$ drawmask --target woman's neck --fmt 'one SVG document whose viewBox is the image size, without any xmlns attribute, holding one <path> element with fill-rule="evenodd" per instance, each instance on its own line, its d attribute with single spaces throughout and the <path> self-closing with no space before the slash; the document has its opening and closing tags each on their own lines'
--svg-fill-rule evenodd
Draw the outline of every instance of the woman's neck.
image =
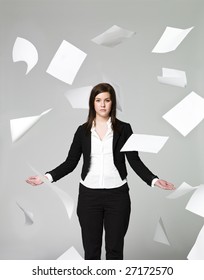
<svg viewBox="0 0 204 280">
<path fill-rule="evenodd" d="M 94 122 L 100 124 L 108 123 L 107 122 L 109 118 L 109 115 L 108 117 L 104 117 L 98 116 L 96 115 Z"/>
</svg>

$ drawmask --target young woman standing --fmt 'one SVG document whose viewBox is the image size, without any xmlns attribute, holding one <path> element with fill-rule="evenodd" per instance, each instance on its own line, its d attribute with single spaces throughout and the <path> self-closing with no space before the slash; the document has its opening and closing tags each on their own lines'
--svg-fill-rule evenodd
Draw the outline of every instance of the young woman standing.
<svg viewBox="0 0 204 280">
<path fill-rule="evenodd" d="M 85 259 L 96 260 L 101 258 L 101 251 L 103 228 L 105 231 L 105 239 L 106 259 L 123 259 L 124 238 L 128 228 L 130 213 L 130 205 L 129 188 L 127 182 L 126 158 L 132 168 L 142 180 L 151 186 L 157 186 L 163 189 L 170 190 L 174 189 L 173 184 L 160 179 L 149 170 L 141 160 L 137 152 L 119 152 L 129 137 L 133 134 L 130 124 L 121 121 L 116 118 L 116 96 L 114 88 L 110 84 L 104 83 L 100 83 L 93 88 L 90 95 L 89 104 L 89 112 L 87 122 L 79 126 L 75 134 L 66 160 L 56 168 L 44 174 L 50 181 L 54 182 L 73 171 L 79 162 L 81 155 L 83 155 L 83 164 L 79 189 L 77 211 L 82 233 L 82 238 L 85 254 Z M 38 175 L 27 178 L 26 182 L 34 186 L 39 185 L 43 183 Z"/>
</svg>

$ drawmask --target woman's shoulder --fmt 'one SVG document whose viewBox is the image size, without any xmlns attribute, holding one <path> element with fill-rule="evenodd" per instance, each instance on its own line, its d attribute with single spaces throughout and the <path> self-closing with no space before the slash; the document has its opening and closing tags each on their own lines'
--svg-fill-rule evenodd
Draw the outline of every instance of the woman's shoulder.
<svg viewBox="0 0 204 280">
<path fill-rule="evenodd" d="M 116 119 L 117 125 L 126 127 L 130 126 L 130 123 L 122 121 L 123 120 Z"/>
</svg>

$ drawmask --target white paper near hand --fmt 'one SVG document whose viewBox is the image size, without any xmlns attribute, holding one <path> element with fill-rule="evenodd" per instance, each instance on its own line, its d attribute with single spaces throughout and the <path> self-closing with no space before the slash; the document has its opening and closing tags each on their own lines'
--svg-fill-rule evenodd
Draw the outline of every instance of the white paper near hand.
<svg viewBox="0 0 204 280">
<path fill-rule="evenodd" d="M 83 260 L 83 258 L 81 256 L 73 246 L 70 248 L 59 257 L 58 256 L 57 260 Z"/>
<path fill-rule="evenodd" d="M 37 63 L 38 61 L 38 54 L 37 50 L 33 44 L 29 41 L 23 38 L 17 37 L 13 47 L 12 58 L 13 56 L 13 61 L 16 62 L 22 61 L 26 63 L 27 65 L 27 69 L 26 74 L 28 74 Z"/>
<path fill-rule="evenodd" d="M 180 186 L 169 195 L 166 197 L 170 199 L 175 199 L 184 195 L 197 189 L 199 187 L 193 187 L 188 184 L 185 182 L 183 182 Z"/>
<path fill-rule="evenodd" d="M 68 42 L 64 40 L 63 41 L 57 51 L 46 71 L 48 73 L 58 79 L 66 83 L 71 84 L 72 84 L 74 80 L 76 75 L 80 68 L 87 55 L 87 54 Z"/>
<path fill-rule="evenodd" d="M 162 243 L 166 245 L 170 245 L 170 244 L 165 228 L 163 223 L 162 218 L 160 218 L 156 228 L 153 240 L 157 242 Z"/>
<path fill-rule="evenodd" d="M 18 140 L 34 126 L 45 114 L 49 113 L 52 109 L 49 109 L 37 116 L 26 117 L 22 118 L 14 119 L 10 120 L 10 126 L 12 141 L 13 143 L 17 141 Z"/>
<path fill-rule="evenodd" d="M 163 34 L 158 42 L 152 51 L 154 53 L 166 53 L 172 51 L 174 51 L 184 39 L 193 28 L 193 27 L 186 29 L 181 29 L 170 27 L 166 27 L 166 28 Z"/>
<path fill-rule="evenodd" d="M 186 210 L 190 211 L 191 212 L 200 216 L 204 217 L 204 184 L 199 186 L 198 186 L 197 190 L 194 193 L 190 199 L 187 205 L 186 206 Z"/>
<path fill-rule="evenodd" d="M 173 126 L 184 136 L 185 136 L 199 124 L 204 118 L 204 98 L 203 98 L 194 92 L 192 92 L 188 95 L 174 107 L 168 112 L 164 115 L 163 114 L 163 118 Z"/>
<path fill-rule="evenodd" d="M 135 32 L 124 29 L 116 25 L 113 25 L 112 27 L 107 30 L 103 33 L 92 39 L 93 42 L 99 45 L 102 45 L 108 47 L 114 47 L 119 44 L 132 37 L 135 33 Z"/>
<path fill-rule="evenodd" d="M 68 90 L 65 94 L 65 96 L 68 100 L 73 108 L 88 109 L 89 107 L 89 99 L 91 91 L 93 87 L 94 86 L 87 86 L 85 87 L 77 88 Z"/>
<path fill-rule="evenodd" d="M 27 210 L 26 210 L 21 206 L 20 205 L 17 201 L 16 203 L 18 206 L 23 212 L 25 216 L 25 224 L 28 225 L 32 225 L 34 221 L 33 220 L 34 216 L 33 213 Z"/>
<path fill-rule="evenodd" d="M 29 164 L 28 164 L 29 166 L 35 174 L 39 176 L 42 181 L 51 188 L 60 199 L 62 202 L 65 208 L 68 215 L 69 219 L 71 219 L 73 213 L 74 207 L 74 201 L 70 195 L 62 190 L 57 186 L 55 184 L 50 182 L 47 178 L 35 169 Z"/>
<path fill-rule="evenodd" d="M 186 74 L 184 71 L 173 69 L 166 68 L 162 68 L 162 76 L 159 76 L 157 77 L 159 82 L 163 84 L 166 84 L 181 87 L 186 87 L 187 83 Z"/>
<path fill-rule="evenodd" d="M 149 135 L 141 134 L 132 134 L 128 139 L 124 145 L 121 150 L 121 152 L 132 151 L 148 152 L 153 153 L 158 153 L 164 145 L 168 139 L 170 137 L 162 136 Z"/>
<path fill-rule="evenodd" d="M 197 237 L 196 241 L 193 246 L 187 257 L 188 260 L 204 260 L 204 226 L 203 226 L 200 232 Z"/>
</svg>

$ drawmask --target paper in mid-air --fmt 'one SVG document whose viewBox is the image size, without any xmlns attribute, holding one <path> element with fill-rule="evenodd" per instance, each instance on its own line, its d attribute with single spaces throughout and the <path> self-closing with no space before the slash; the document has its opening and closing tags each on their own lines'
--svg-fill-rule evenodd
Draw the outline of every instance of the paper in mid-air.
<svg viewBox="0 0 204 280">
<path fill-rule="evenodd" d="M 28 225 L 32 225 L 34 221 L 33 220 L 34 216 L 33 213 L 23 208 L 20 204 L 16 202 L 16 203 L 21 210 L 23 211 L 25 218 L 25 224 Z"/>
<path fill-rule="evenodd" d="M 58 79 L 66 83 L 71 84 L 72 84 L 81 66 L 87 55 L 87 54 L 82 51 L 70 43 L 64 40 L 63 40 L 61 44 L 49 65 L 46 71 L 48 73 Z"/>
<path fill-rule="evenodd" d="M 153 153 L 158 153 L 164 145 L 168 139 L 168 137 L 164 136 L 147 135 L 143 134 L 132 134 L 128 139 L 124 145 L 121 150 L 121 152 L 132 151 L 148 152 Z"/>
<path fill-rule="evenodd" d="M 203 184 L 199 186 L 198 186 L 196 190 L 191 197 L 186 206 L 186 210 L 190 211 L 191 212 L 200 216 L 204 217 L 204 184 Z"/>
<path fill-rule="evenodd" d="M 204 226 L 203 226 L 198 235 L 196 240 L 187 257 L 188 260 L 204 260 Z"/>
<path fill-rule="evenodd" d="M 171 199 L 175 199 L 184 195 L 197 189 L 199 187 L 193 187 L 188 184 L 185 182 L 183 182 L 179 187 L 168 195 L 167 198 Z"/>
<path fill-rule="evenodd" d="M 26 74 L 28 74 L 37 63 L 38 61 L 38 54 L 37 50 L 33 44 L 29 41 L 23 38 L 19 37 L 17 37 L 13 47 L 12 57 L 14 62 L 18 62 L 22 61 L 26 63 L 27 65 L 27 69 Z"/>
<path fill-rule="evenodd" d="M 135 33 L 135 32 L 127 30 L 116 25 L 113 25 L 112 27 L 107 30 L 103 33 L 92 39 L 93 42 L 99 45 L 102 45 L 108 47 L 114 47 L 117 45 L 118 45 L 123 42 L 129 38 L 131 38 Z"/>
<path fill-rule="evenodd" d="M 83 259 L 76 249 L 73 246 L 71 247 L 59 257 L 58 256 L 57 260 L 83 260 Z"/>
<path fill-rule="evenodd" d="M 158 222 L 157 227 L 156 227 L 153 240 L 157 242 L 162 243 L 166 245 L 169 245 L 170 247 L 170 244 L 165 228 L 161 217 Z"/>
<path fill-rule="evenodd" d="M 69 218 L 70 220 L 71 218 L 73 213 L 74 207 L 74 201 L 72 197 L 66 192 L 65 192 L 62 190 L 57 186 L 53 183 L 52 183 L 43 175 L 35 169 L 29 164 L 28 164 L 29 166 L 33 171 L 36 175 L 38 175 L 43 182 L 50 187 L 51 190 L 55 192 L 55 194 L 59 197 L 63 204 L 66 210 L 67 214 Z"/>
<path fill-rule="evenodd" d="M 93 87 L 91 86 L 88 86 L 84 87 L 76 88 L 68 90 L 65 94 L 65 96 L 68 100 L 73 108 L 88 109 L 89 107 L 89 99 L 91 91 Z"/>
<path fill-rule="evenodd" d="M 188 34 L 193 28 L 193 27 L 186 29 L 182 29 L 170 27 L 166 27 L 166 28 L 163 34 L 158 42 L 152 51 L 154 53 L 165 53 L 170 52 L 175 50 Z"/>
<path fill-rule="evenodd" d="M 53 109 L 48 109 L 39 115 L 35 116 L 26 117 L 14 119 L 10 120 L 10 126 L 12 141 L 13 143 L 20 139 L 24 134 L 30 130 L 43 116 L 52 110 Z"/>
<path fill-rule="evenodd" d="M 203 98 L 194 92 L 192 92 L 189 94 L 181 101 L 174 107 L 164 115 L 163 114 L 163 118 L 175 128 L 184 136 L 185 136 L 193 130 L 204 118 L 204 98 Z"/>
<path fill-rule="evenodd" d="M 173 69 L 166 68 L 162 68 L 162 76 L 158 76 L 157 78 L 160 83 L 165 84 L 181 87 L 186 87 L 187 83 L 186 74 L 184 71 Z"/>
</svg>

